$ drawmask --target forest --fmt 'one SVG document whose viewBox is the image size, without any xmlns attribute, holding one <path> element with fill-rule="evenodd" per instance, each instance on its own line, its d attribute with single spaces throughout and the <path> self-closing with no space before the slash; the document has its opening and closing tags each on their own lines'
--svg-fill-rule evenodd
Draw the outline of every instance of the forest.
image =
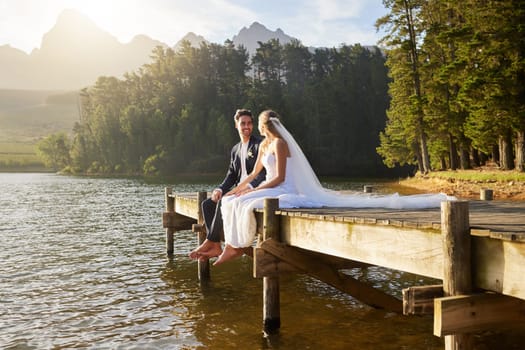
<svg viewBox="0 0 525 350">
<path fill-rule="evenodd" d="M 121 78 L 100 77 L 95 84 L 80 91 L 80 122 L 75 125 L 72 135 L 53 134 L 40 142 L 39 149 L 50 166 L 75 173 L 164 175 L 225 172 L 229 151 L 238 140 L 233 121 L 234 110 L 247 107 L 256 114 L 269 107 L 278 112 L 287 128 L 292 132 L 318 174 L 344 176 L 394 176 L 411 171 L 427 172 L 448 169 L 468 169 L 492 161 L 504 170 L 513 169 L 524 171 L 525 136 L 525 102 L 524 43 L 525 6 L 522 1 L 449 1 L 383 0 L 389 13 L 375 22 L 377 27 L 386 33 L 378 47 L 342 44 L 336 48 L 307 48 L 298 41 L 283 45 L 276 40 L 260 43 L 255 55 L 251 58 L 243 47 L 234 47 L 231 41 L 221 44 L 202 44 L 198 49 L 187 43 L 178 51 L 157 47 L 152 53 L 152 62 Z"/>
</svg>

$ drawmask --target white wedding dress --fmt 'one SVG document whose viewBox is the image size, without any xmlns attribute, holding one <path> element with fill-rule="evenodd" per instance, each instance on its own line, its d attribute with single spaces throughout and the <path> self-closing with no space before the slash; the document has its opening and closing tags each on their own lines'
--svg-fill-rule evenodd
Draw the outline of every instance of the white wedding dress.
<svg viewBox="0 0 525 350">
<path fill-rule="evenodd" d="M 338 192 L 323 188 L 302 151 L 291 135 L 277 119 L 271 118 L 275 126 L 288 145 L 290 155 L 287 159 L 285 181 L 277 186 L 272 188 L 257 190 L 241 196 L 223 196 L 221 210 L 223 222 L 225 242 L 236 248 L 251 246 L 255 237 L 256 229 L 255 208 L 263 208 L 265 198 L 279 198 L 279 208 L 308 208 L 331 207 L 371 208 L 413 209 L 439 207 L 442 201 L 457 199 L 443 194 L 426 194 L 401 196 L 396 193 L 389 195 L 379 195 L 359 193 L 351 194 Z M 265 154 L 260 158 L 265 169 L 267 182 L 276 175 L 276 156 L 272 153 Z"/>
<path fill-rule="evenodd" d="M 229 195 L 222 198 L 221 213 L 222 213 L 225 242 L 235 247 L 243 247 L 250 246 L 254 239 L 256 228 L 256 223 L 255 216 L 253 212 L 254 208 L 262 208 L 264 203 L 264 198 L 279 198 L 279 207 L 286 208 L 304 206 L 299 203 L 299 197 L 292 181 L 293 168 L 289 167 L 290 159 L 288 156 L 287 161 L 285 181 L 276 187 L 259 190 L 240 196 Z M 272 153 L 266 153 L 262 155 L 261 161 L 266 171 L 266 179 L 271 179 L 276 176 L 276 156 Z"/>
</svg>

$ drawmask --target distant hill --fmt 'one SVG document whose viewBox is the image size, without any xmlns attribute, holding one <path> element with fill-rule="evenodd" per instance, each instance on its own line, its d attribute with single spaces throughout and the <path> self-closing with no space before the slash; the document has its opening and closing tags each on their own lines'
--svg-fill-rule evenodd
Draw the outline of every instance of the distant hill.
<svg viewBox="0 0 525 350">
<path fill-rule="evenodd" d="M 0 46 L 0 142 L 13 141 L 24 141 L 32 142 L 51 133 L 59 131 L 71 132 L 74 122 L 78 120 L 77 92 L 84 87 L 92 85 L 100 75 L 122 77 L 125 72 L 133 71 L 151 61 L 151 52 L 157 46 L 165 47 L 169 45 L 140 34 L 127 44 L 120 43 L 115 37 L 99 28 L 95 23 L 85 16 L 73 10 L 65 10 L 59 16 L 54 26 L 43 36 L 40 48 L 34 50 L 29 54 L 8 45 Z M 271 39 L 278 39 L 281 44 L 286 44 L 295 39 L 279 29 L 273 31 L 255 21 L 248 27 L 242 27 L 237 35 L 231 39 L 235 46 L 244 46 L 252 56 L 259 46 L 258 42 L 266 42 Z M 189 32 L 174 45 L 173 49 L 178 50 L 183 40 L 187 40 L 195 47 L 199 47 L 202 42 L 210 43 L 202 36 Z"/>
<path fill-rule="evenodd" d="M 78 91 L 82 88 L 93 84 L 100 75 L 121 77 L 125 72 L 134 71 L 151 60 L 151 52 L 157 46 L 167 47 L 167 45 L 143 35 L 136 36 L 130 43 L 122 44 L 113 36 L 97 27 L 89 18 L 72 10 L 66 10 L 59 16 L 55 25 L 43 36 L 40 48 L 34 50 L 29 54 L 8 45 L 0 46 L 0 142 L 33 142 L 52 133 L 60 131 L 70 132 L 79 117 L 77 101 Z M 258 41 L 265 42 L 273 38 L 278 39 L 283 45 L 294 39 L 279 29 L 272 31 L 256 21 L 248 27 L 243 27 L 232 40 L 236 46 L 243 46 L 253 55 L 258 45 Z M 173 46 L 176 51 L 185 39 L 197 48 L 202 42 L 210 43 L 202 36 L 189 32 Z"/>
<path fill-rule="evenodd" d="M 100 75 L 122 77 L 125 72 L 131 72 L 151 61 L 151 52 L 156 46 L 169 47 L 166 44 L 143 35 L 137 35 L 130 43 L 122 44 L 113 36 L 107 32 L 102 30 L 92 21 L 87 17 L 73 10 L 65 10 L 59 16 L 55 25 L 43 36 L 40 48 L 32 51 L 29 55 L 22 51 L 7 45 L 0 46 L 0 89 L 51 90 L 77 90 L 93 84 Z M 254 54 L 259 41 L 265 42 L 273 38 L 279 39 L 281 44 L 289 43 L 293 38 L 287 35 L 280 29 L 272 32 L 259 22 L 255 22 L 248 27 L 243 27 L 238 34 L 231 39 L 236 46 L 244 46 L 250 54 Z M 177 51 L 183 40 L 187 40 L 195 47 L 199 47 L 202 42 L 208 42 L 205 38 L 189 31 L 173 48 Z"/>
<path fill-rule="evenodd" d="M 62 131 L 67 132 L 71 132 L 74 124 L 79 118 L 77 99 L 77 92 L 29 90 L 12 90 L 0 89 L 0 142 L 33 142 L 52 133 Z"/>
<path fill-rule="evenodd" d="M 19 50 L 6 45 L 0 47 L 0 88 L 7 89 L 23 89 L 34 90 L 79 89 L 94 83 L 97 77 L 103 75 L 120 76 L 127 71 L 131 71 L 150 61 L 151 50 L 158 45 L 166 47 L 163 43 L 142 35 L 135 37 L 129 44 L 122 44 L 113 36 L 97 27 L 95 23 L 85 16 L 73 10 L 65 10 L 60 14 L 55 25 L 43 37 L 40 49 L 35 49 L 28 55 Z"/>
</svg>

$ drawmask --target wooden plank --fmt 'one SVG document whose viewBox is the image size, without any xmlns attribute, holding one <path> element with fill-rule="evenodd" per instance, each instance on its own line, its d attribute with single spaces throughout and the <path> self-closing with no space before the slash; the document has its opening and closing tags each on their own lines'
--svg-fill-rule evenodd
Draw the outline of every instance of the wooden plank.
<svg viewBox="0 0 525 350">
<path fill-rule="evenodd" d="M 496 239 L 504 240 L 506 241 L 521 242 L 525 242 L 525 233 L 505 232 L 491 232 L 490 237 Z"/>
<path fill-rule="evenodd" d="M 273 240 L 266 240 L 261 244 L 261 248 L 292 265 L 293 265 L 320 280 L 351 295 L 357 299 L 371 306 L 384 309 L 390 311 L 402 313 L 402 305 L 401 301 L 364 283 L 358 281 L 349 276 L 342 274 L 329 265 L 321 264 L 317 261 L 313 260 L 309 254 Z"/>
<path fill-rule="evenodd" d="M 175 196 L 175 209 L 177 213 L 194 219 L 198 221 L 199 211 L 199 204 L 196 197 L 191 197 L 180 195 Z"/>
<path fill-rule="evenodd" d="M 486 294 L 454 296 L 435 299 L 434 312 L 434 335 L 441 337 L 447 335 L 457 333 L 469 333 L 490 330 L 494 328 L 514 327 L 518 324 L 525 326 L 525 301 L 520 299 L 505 296 L 491 293 L 484 293 Z"/>
<path fill-rule="evenodd" d="M 525 243 L 501 240 L 484 237 L 472 237 L 472 256 L 474 269 L 473 274 L 473 282 L 476 287 L 519 298 L 525 299 L 525 275 L 523 271 L 525 264 Z"/>
<path fill-rule="evenodd" d="M 439 211 L 433 210 L 400 210 L 369 208 L 365 209 L 325 208 L 317 209 L 281 209 L 276 212 L 281 213 L 282 239 L 288 244 L 319 253 L 324 256 L 335 256 L 347 261 L 352 260 L 413 273 L 442 280 L 442 256 Z M 525 265 L 525 242 L 521 242 L 520 234 L 525 233 L 525 202 L 469 201 L 471 232 L 473 243 L 473 286 L 520 298 L 525 300 L 525 281 L 521 267 Z M 182 207 L 175 210 L 187 213 L 188 217 L 196 217 L 197 210 L 196 195 L 188 193 L 175 196 Z M 257 233 L 262 234 L 263 222 L 262 209 L 256 209 Z M 403 222 L 416 221 L 420 223 L 415 227 L 402 227 Z M 336 220 L 331 222 L 317 221 L 327 216 L 337 216 Z M 366 220 L 357 218 L 375 218 L 376 224 L 365 224 Z M 426 229 L 425 222 L 433 228 Z M 181 204 L 185 200 L 187 208 Z"/>
<path fill-rule="evenodd" d="M 442 245 L 441 234 L 435 230 L 378 225 L 356 224 L 348 222 L 325 222 L 302 217 L 294 217 L 286 216 L 281 218 L 281 239 L 289 245 L 330 255 L 421 275 L 441 279 L 443 274 L 442 261 Z"/>
<path fill-rule="evenodd" d="M 434 310 L 434 299 L 437 298 L 443 297 L 443 285 L 431 285 L 429 286 L 415 286 L 403 289 L 402 291 L 403 299 L 403 315 L 416 315 L 433 314 Z"/>
</svg>

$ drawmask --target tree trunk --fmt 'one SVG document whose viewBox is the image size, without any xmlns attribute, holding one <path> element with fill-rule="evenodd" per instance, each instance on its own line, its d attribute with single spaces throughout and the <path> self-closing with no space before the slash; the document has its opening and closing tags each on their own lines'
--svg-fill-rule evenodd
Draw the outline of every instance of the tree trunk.
<svg viewBox="0 0 525 350">
<path fill-rule="evenodd" d="M 450 165 L 450 169 L 455 171 L 458 167 L 458 161 L 457 148 L 452 135 L 450 134 L 448 135 L 449 141 L 449 151 Z"/>
<path fill-rule="evenodd" d="M 525 159 L 525 130 L 521 130 L 516 133 L 516 146 L 515 144 L 516 151 L 515 149 L 516 157 L 516 169 L 521 172 L 525 172 L 525 163 L 524 165 Z"/>
<path fill-rule="evenodd" d="M 426 139 L 426 135 L 422 132 L 420 137 L 421 147 L 421 152 L 423 165 L 424 173 L 426 174 L 430 172 L 431 171 L 431 167 L 430 162 L 428 150 Z"/>
<path fill-rule="evenodd" d="M 440 156 L 440 162 L 441 166 L 440 170 L 442 171 L 447 170 L 447 165 L 446 158 L 442 156 L 441 158 Z"/>
<path fill-rule="evenodd" d="M 498 145 L 494 145 L 492 148 L 492 158 L 493 162 L 499 166 L 500 166 L 499 146 L 499 142 Z"/>
<path fill-rule="evenodd" d="M 484 166 L 490 158 L 487 154 L 483 152 L 479 152 L 480 166 Z"/>
<path fill-rule="evenodd" d="M 424 113 L 420 104 L 422 99 L 420 75 L 418 59 L 417 40 L 414 23 L 412 8 L 409 1 L 405 0 L 404 5 L 407 28 L 410 39 L 410 47 L 409 51 L 413 77 L 413 81 L 414 93 L 417 98 L 419 104 L 416 113 L 417 122 L 416 133 L 418 133 L 419 151 L 421 155 L 420 171 L 425 174 L 431 170 L 428 150 L 423 120 L 424 116 Z"/>
<path fill-rule="evenodd" d="M 412 146 L 417 159 L 418 169 L 420 173 L 424 174 L 424 169 L 423 162 L 421 154 L 421 151 L 417 144 L 417 143 L 414 142 Z"/>
<path fill-rule="evenodd" d="M 514 169 L 513 155 L 512 148 L 512 139 L 509 131 L 504 135 L 500 136 L 499 140 L 500 158 L 500 170 L 510 170 Z"/>
<path fill-rule="evenodd" d="M 477 167 L 481 166 L 481 163 L 479 155 L 479 151 L 476 149 L 472 148 L 471 151 L 472 157 L 472 161 L 474 166 Z"/>
<path fill-rule="evenodd" d="M 468 149 L 462 146 L 460 155 L 461 165 L 461 169 L 465 170 L 471 168 L 470 163 L 470 155 Z"/>
</svg>

